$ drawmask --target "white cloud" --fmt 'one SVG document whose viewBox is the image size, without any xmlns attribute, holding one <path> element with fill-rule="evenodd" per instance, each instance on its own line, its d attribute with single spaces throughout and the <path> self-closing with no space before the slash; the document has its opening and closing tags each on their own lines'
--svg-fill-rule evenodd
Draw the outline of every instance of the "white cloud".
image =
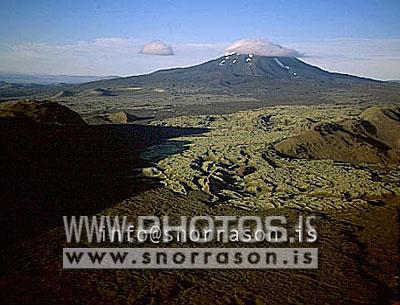
<svg viewBox="0 0 400 305">
<path fill-rule="evenodd" d="M 140 52 L 141 54 L 152 55 L 158 55 L 167 56 L 174 55 L 174 53 L 172 47 L 163 42 L 159 40 L 157 40 L 148 43 L 144 45 Z"/>
<path fill-rule="evenodd" d="M 241 39 L 243 40 L 238 40 L 234 42 L 225 49 L 225 53 L 229 53 L 236 52 L 240 54 L 248 54 L 250 53 L 256 55 L 267 56 L 290 57 L 299 57 L 303 55 L 293 49 L 286 48 L 263 39 Z"/>
</svg>

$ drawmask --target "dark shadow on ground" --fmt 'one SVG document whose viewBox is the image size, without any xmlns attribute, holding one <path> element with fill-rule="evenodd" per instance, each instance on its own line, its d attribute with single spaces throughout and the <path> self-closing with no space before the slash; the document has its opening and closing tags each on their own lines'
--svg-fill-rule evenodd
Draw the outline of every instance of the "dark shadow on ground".
<svg viewBox="0 0 400 305">
<path fill-rule="evenodd" d="M 207 129 L 141 126 L 137 125 L 100 125 L 72 126 L 50 125 L 25 125 L 1 121 L 0 126 L 1 208 L 2 214 L 0 231 L 2 244 L 9 250 L 13 243 L 32 238 L 42 232 L 62 224 L 62 215 L 92 215 L 116 203 L 158 185 L 155 181 L 138 179 L 135 169 L 145 166 L 146 162 L 138 157 L 138 151 L 150 146 L 175 137 L 203 133 Z"/>
</svg>

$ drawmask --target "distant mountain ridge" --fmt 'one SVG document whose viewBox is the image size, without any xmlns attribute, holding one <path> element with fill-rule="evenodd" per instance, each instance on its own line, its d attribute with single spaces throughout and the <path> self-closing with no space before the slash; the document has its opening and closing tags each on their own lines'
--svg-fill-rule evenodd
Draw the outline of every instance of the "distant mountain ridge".
<svg viewBox="0 0 400 305">
<path fill-rule="evenodd" d="M 149 74 L 104 80 L 97 81 L 81 85 L 85 88 L 91 88 L 96 86 L 109 88 L 118 87 L 143 86 L 158 86 L 163 87 L 187 85 L 191 87 L 202 86 L 200 87 L 210 86 L 215 87 L 238 86 L 253 87 L 262 86 L 269 81 L 295 81 L 340 83 L 379 82 L 375 80 L 350 75 L 330 72 L 308 64 L 296 58 L 288 57 L 279 57 L 261 56 L 250 54 L 245 54 L 231 53 L 198 65 L 182 68 L 175 68 L 155 71 Z"/>
<path fill-rule="evenodd" d="M 56 84 L 60 84 L 64 83 L 67 84 L 77 84 L 106 79 L 116 78 L 116 76 L 85 76 L 63 75 L 56 75 L 34 74 L 24 74 L 16 73 L 0 72 L 0 82 L 6 82 L 16 84 L 37 84 L 41 85 Z"/>
<path fill-rule="evenodd" d="M 159 103 L 186 103 L 185 98 L 191 96 L 196 102 L 202 96 L 208 100 L 215 96 L 222 96 L 234 98 L 248 98 L 271 103 L 282 103 L 293 102 L 295 97 L 297 102 L 302 103 L 319 101 L 324 103 L 326 94 L 331 91 L 332 96 L 330 100 L 338 99 L 332 91 L 338 90 L 339 96 L 343 90 L 356 89 L 358 93 L 369 99 L 387 100 L 389 96 L 394 97 L 400 89 L 400 84 L 393 82 L 388 82 L 326 71 L 318 67 L 308 64 L 297 58 L 291 57 L 262 56 L 250 54 L 231 53 L 194 66 L 159 70 L 148 74 L 133 76 L 102 79 L 83 83 L 57 83 L 49 85 L 41 84 L 18 84 L 0 81 L 0 100 L 25 97 L 62 99 L 66 98 L 125 97 L 144 100 L 150 97 Z"/>
</svg>

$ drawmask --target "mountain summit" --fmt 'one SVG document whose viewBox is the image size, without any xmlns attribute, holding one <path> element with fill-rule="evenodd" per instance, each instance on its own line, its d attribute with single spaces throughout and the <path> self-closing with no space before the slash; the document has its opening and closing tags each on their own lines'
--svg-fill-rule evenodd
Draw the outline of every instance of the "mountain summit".
<svg viewBox="0 0 400 305">
<path fill-rule="evenodd" d="M 324 81 L 354 81 L 369 80 L 364 78 L 343 74 L 330 72 L 308 64 L 294 57 L 285 57 L 263 56 L 248 54 L 231 53 L 199 65 L 186 68 L 163 70 L 152 73 L 154 75 L 184 75 L 189 78 L 198 77 L 204 74 L 208 74 L 202 76 L 208 79 L 213 78 L 226 79 L 253 76 L 260 77 L 271 80 L 301 80 Z"/>
<path fill-rule="evenodd" d="M 264 77 L 270 79 L 283 79 L 287 80 L 292 79 L 312 79 L 331 78 L 333 74 L 313 66 L 307 64 L 294 57 L 281 57 L 261 56 L 250 54 L 231 53 L 212 61 L 205 63 L 216 70 L 221 70 L 225 73 L 237 76 L 255 76 Z"/>
<path fill-rule="evenodd" d="M 175 68 L 156 71 L 150 74 L 98 81 L 80 85 L 79 88 L 84 90 L 98 88 L 106 88 L 111 90 L 129 87 L 152 88 L 161 88 L 166 91 L 175 90 L 186 93 L 237 94 L 248 96 L 263 96 L 272 90 L 281 87 L 291 92 L 296 92 L 310 86 L 337 87 L 372 83 L 374 80 L 338 73 L 332 73 L 306 63 L 294 57 L 263 56 L 251 54 L 241 54 L 234 52 L 198 65 L 182 68 Z"/>
</svg>

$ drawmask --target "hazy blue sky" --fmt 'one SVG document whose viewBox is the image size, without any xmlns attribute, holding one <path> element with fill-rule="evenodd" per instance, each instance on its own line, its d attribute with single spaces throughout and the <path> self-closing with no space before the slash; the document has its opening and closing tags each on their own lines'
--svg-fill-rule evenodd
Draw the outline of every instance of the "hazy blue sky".
<svg viewBox="0 0 400 305">
<path fill-rule="evenodd" d="M 153 1 L 100 1 L 90 0 L 48 1 L 38 0 L 34 1 L 2 0 L 0 4 L 0 70 L 57 74 L 68 74 L 129 75 L 148 72 L 158 68 L 189 65 L 221 55 L 225 47 L 235 40 L 263 38 L 294 49 L 308 56 L 302 59 L 331 70 L 381 78 L 400 78 L 400 0 L 294 1 Z M 138 54 L 145 43 L 154 40 L 161 40 L 173 49 L 174 56 L 163 56 Z"/>
</svg>

